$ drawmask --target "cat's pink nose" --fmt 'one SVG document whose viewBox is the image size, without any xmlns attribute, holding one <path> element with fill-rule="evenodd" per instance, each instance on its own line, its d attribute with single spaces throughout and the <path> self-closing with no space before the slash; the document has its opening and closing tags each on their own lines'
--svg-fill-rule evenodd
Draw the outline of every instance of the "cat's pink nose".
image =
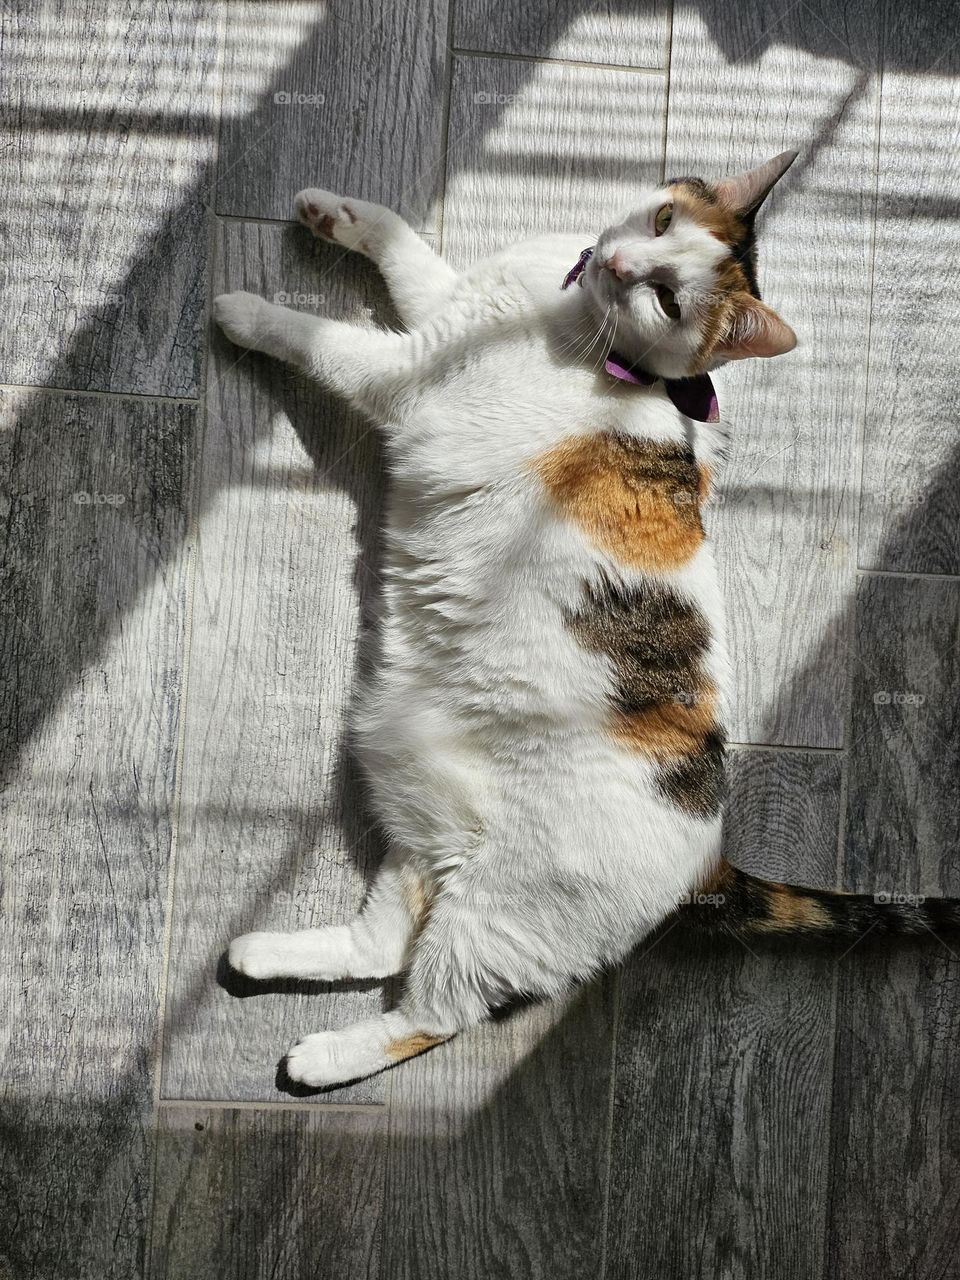
<svg viewBox="0 0 960 1280">
<path fill-rule="evenodd" d="M 630 266 L 621 250 L 617 250 L 609 257 L 603 265 L 622 282 L 628 280 L 635 274 Z"/>
</svg>

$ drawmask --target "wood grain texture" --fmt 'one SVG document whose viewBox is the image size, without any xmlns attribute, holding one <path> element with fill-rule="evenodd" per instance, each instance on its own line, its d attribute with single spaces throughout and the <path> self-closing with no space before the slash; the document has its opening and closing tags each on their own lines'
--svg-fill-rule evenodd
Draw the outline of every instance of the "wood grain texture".
<svg viewBox="0 0 960 1280">
<path fill-rule="evenodd" d="M 864 1275 L 893 1280 L 955 1280 L 960 1274 L 960 1093 L 955 1053 L 960 1036 L 960 958 L 935 940 L 897 946 L 863 943 L 841 963 L 838 1005 L 836 1075 L 833 1109 L 833 1150 L 825 1272 L 833 1280 L 860 1280 Z"/>
<path fill-rule="evenodd" d="M 629 962 L 623 978 L 613 1116 L 606 1276 L 615 1280 L 641 1275 L 683 1280 L 695 1276 L 750 1280 L 808 1280 L 822 1275 L 832 1061 L 833 962 L 826 957 L 760 944 L 751 952 L 732 939 L 726 944 L 687 939 L 681 944 L 668 935 Z"/>
<path fill-rule="evenodd" d="M 855 565 L 855 523 L 860 462 L 858 436 L 864 401 L 879 62 L 878 25 L 870 5 L 831 0 L 785 8 L 775 15 L 759 0 L 733 7 L 723 0 L 704 0 L 695 7 L 675 11 L 666 171 L 715 177 L 753 165 L 789 147 L 801 147 L 801 156 L 773 193 L 758 220 L 763 295 L 799 333 L 799 349 L 781 360 L 741 362 L 723 372 L 720 410 L 732 426 L 730 455 L 720 477 L 720 503 L 707 524 L 717 542 L 737 676 L 732 735 L 738 741 L 837 748 L 842 743 L 844 696 L 844 611 Z"/>
<path fill-rule="evenodd" d="M 725 855 L 736 865 L 753 874 L 805 886 L 832 889 L 837 885 L 841 770 L 841 753 L 829 753 L 733 748 L 728 755 L 729 797 L 725 817 Z"/>
<path fill-rule="evenodd" d="M 446 0 L 381 0 L 335 0 L 323 5 L 288 0 L 253 7 L 233 5 L 229 14 L 225 58 L 226 94 L 237 101 L 222 121 L 217 208 L 220 213 L 289 219 L 294 194 L 305 186 L 315 186 L 387 204 L 419 229 L 430 230 L 431 210 L 439 193 L 447 8 Z M 262 76 L 264 54 L 268 59 L 273 78 L 252 101 L 244 89 L 251 66 Z M 264 27 L 272 33 L 264 49 Z"/>
<path fill-rule="evenodd" d="M 393 1072 L 384 1219 L 391 1224 L 382 1280 L 485 1280 L 492 1276 L 556 1277 L 560 1280 L 599 1275 L 611 1060 L 612 978 L 577 991 L 568 1001 L 532 1007 L 477 1028 Z"/>
<path fill-rule="evenodd" d="M 361 610 L 375 612 L 381 472 L 377 431 L 276 361 L 237 350 L 220 335 L 213 340 L 203 461 L 199 540 L 184 753 L 180 846 L 171 950 L 164 1097 L 275 1099 L 277 1061 L 301 1035 L 379 1013 L 382 995 L 376 985 L 306 988 L 217 985 L 218 961 L 232 937 L 256 928 L 295 929 L 342 922 L 355 912 L 379 849 L 343 739 L 344 718 L 353 686 Z M 318 245 L 303 228 L 224 222 L 219 229 L 218 288 L 247 289 L 297 306 L 358 319 L 384 296 L 373 267 L 335 247 Z M 384 1084 L 378 1078 L 349 1091 L 353 1099 L 378 1099 Z"/>
<path fill-rule="evenodd" d="M 204 200 L 216 133 L 217 5 L 208 0 L 176 0 L 161 7 L 139 0 L 118 7 L 103 0 L 45 0 L 41 4 L 4 6 L 3 27 L 5 77 L 0 112 L 0 131 L 5 163 L 0 172 L 5 320 L 0 338 L 0 382 L 194 397 L 198 395 L 207 247 Z"/>
<path fill-rule="evenodd" d="M 584 244 L 591 243 L 600 228 L 631 205 L 639 184 L 658 180 L 661 172 L 665 85 L 664 76 L 579 66 L 559 66 L 486 58 L 456 57 L 453 70 L 443 234 L 443 255 L 459 267 L 521 238 L 557 231 L 584 232 Z"/>
<path fill-rule="evenodd" d="M 187 528 L 196 417 L 192 407 L 99 397 L 0 392 L 0 671 L 0 827 L 3 851 L 0 931 L 0 1274 L 55 1280 L 116 1280 L 141 1274 L 150 1155 L 149 1129 L 178 722 Z"/>
<path fill-rule="evenodd" d="M 960 178 L 955 160 L 960 142 L 960 52 L 948 32 L 956 23 L 953 7 L 941 2 L 922 6 L 885 5 L 885 60 L 882 93 L 870 371 L 865 432 L 860 532 L 860 565 L 879 569 L 954 574 L 960 572 L 960 459 L 954 426 L 960 383 L 952 335 L 960 294 Z"/>
<path fill-rule="evenodd" d="M 856 652 L 852 661 L 852 710 L 844 884 L 850 889 L 960 896 L 960 816 L 954 801 L 960 787 L 960 581 L 867 577 L 860 580 L 857 598 Z"/>
<path fill-rule="evenodd" d="M 245 1111 L 164 1106 L 160 1111 L 151 1280 L 300 1280 L 340 1276 L 348 1280 L 375 1280 L 379 1276 L 382 1218 L 384 1115 L 346 1111 Z"/>
<path fill-rule="evenodd" d="M 647 68 L 663 68 L 667 61 L 671 10 L 665 0 L 645 0 L 644 4 L 628 6 L 606 2 L 586 4 L 581 0 L 533 0 L 525 4 L 518 0 L 474 0 L 454 8 L 454 44 L 461 49 Z"/>
</svg>

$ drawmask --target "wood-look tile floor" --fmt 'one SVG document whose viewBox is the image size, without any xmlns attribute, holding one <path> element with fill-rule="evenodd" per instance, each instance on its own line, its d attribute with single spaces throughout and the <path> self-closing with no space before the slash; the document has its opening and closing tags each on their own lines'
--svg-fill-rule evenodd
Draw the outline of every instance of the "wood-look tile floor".
<svg viewBox="0 0 960 1280">
<path fill-rule="evenodd" d="M 528 1006 L 388 1075 L 318 1098 L 293 1097 L 278 1086 L 276 1063 L 293 1038 L 380 1008 L 379 986 L 255 991 L 223 975 L 224 946 L 251 926 L 305 927 L 349 915 L 381 853 L 341 734 L 370 619 L 376 615 L 382 470 L 377 436 L 324 393 L 208 331 L 210 292 L 244 287 L 317 313 L 391 319 L 375 270 L 314 242 L 289 219 L 292 193 L 310 183 L 390 203 L 459 265 L 504 242 L 546 229 L 592 230 L 629 204 L 636 184 L 683 171 L 717 176 L 794 145 L 803 153 L 763 213 L 762 286 L 801 335 L 789 360 L 732 368 L 722 381 L 732 454 L 710 522 L 719 546 L 737 668 L 730 855 L 754 872 L 868 892 L 960 895 L 960 464 L 955 330 L 960 312 L 960 43 L 952 4 L 885 0 L 561 0 L 39 0 L 3 6 L 2 329 L 0 336 L 0 1063 L 0 1280 L 580 1279 L 892 1280 L 960 1277 L 960 957 L 939 941 L 823 951 L 661 941 L 559 1006 Z"/>
</svg>

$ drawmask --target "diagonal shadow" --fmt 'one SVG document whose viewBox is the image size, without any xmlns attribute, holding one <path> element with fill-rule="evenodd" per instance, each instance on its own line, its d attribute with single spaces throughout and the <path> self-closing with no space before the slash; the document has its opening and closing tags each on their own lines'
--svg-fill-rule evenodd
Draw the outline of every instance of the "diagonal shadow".
<svg viewBox="0 0 960 1280">
<path fill-rule="evenodd" d="M 14 493 L 6 515 L 7 557 L 0 589 L 3 625 L 0 642 L 6 670 L 17 673 L 0 691 L 0 776 L 7 787 L 18 786 L 21 756 L 65 697 L 106 652 L 128 612 L 175 559 L 177 538 L 187 534 L 183 492 L 166 496 L 168 518 L 158 537 L 143 512 L 133 539 L 120 545 L 127 559 L 113 564 L 110 584 L 114 606 L 109 612 L 93 609 L 91 601 L 100 584 L 94 581 L 68 599 L 36 590 L 38 566 L 47 561 L 66 564 L 83 550 L 76 528 L 54 520 L 48 511 L 28 510 Z M 139 1118 L 149 1103 L 147 1059 L 141 1045 L 117 1076 L 110 1090 L 112 1138 L 105 1145 L 89 1115 L 58 1137 L 49 1152 L 50 1166 L 38 1154 L 28 1115 L 19 1120 L 10 1168 L 52 1167 L 54 1151 L 64 1154 L 75 1173 L 77 1210 L 52 1233 L 62 1258 L 70 1223 L 114 1175 L 116 1155 L 125 1128 L 140 1130 Z M 57 486 L 52 460 L 62 454 L 63 442 L 54 420 L 37 405 L 27 404 L 7 445 L 12 463 L 22 475 L 51 476 L 49 490 Z M 329 480 L 348 489 L 359 505 L 364 563 L 376 565 L 375 512 L 371 509 L 369 484 L 346 463 Z M 713 40 L 731 58 L 739 56 L 742 41 L 733 38 L 730 7 L 705 3 L 698 6 Z M 93 324 L 74 336 L 72 347 L 49 373 L 49 385 L 69 385 L 77 349 L 101 350 L 105 335 Z M 156 287 L 154 244 L 132 268 L 122 292 L 133 298 L 148 298 Z M 135 1192 L 119 1210 L 133 1241 L 145 1210 L 142 1179 L 132 1163 L 128 1170 Z M 803 28 L 803 49 L 818 56 L 837 57 L 836 41 L 814 22 Z M 143 472 L 146 488 L 162 494 L 169 482 L 170 460 L 160 456 Z M 895 533 L 899 544 L 928 536 L 922 511 L 902 518 Z M 209 977 L 201 975 L 181 1006 L 168 1008 L 168 1018 L 174 1023 L 203 998 Z M 92 466 L 108 475 L 119 441 L 98 441 Z M 203 444 L 187 415 L 183 415 L 182 453 L 197 459 Z M 792 682 L 788 697 L 800 699 L 819 666 L 817 654 Z M 38 1252 L 12 1258 L 28 1275 L 52 1254 L 49 1240 Z M 784 28 L 772 22 L 760 30 L 757 53 L 784 37 Z M 935 482 L 945 492 L 956 492 L 957 460 L 952 459 Z M 190 212 L 203 205 L 209 193 L 206 180 L 185 196 L 183 207 Z M 367 616 L 376 615 L 375 590 L 367 578 L 360 589 Z M 47 636 L 82 636 L 82 643 L 50 646 Z M 922 70 L 906 45 L 900 65 L 919 74 Z M 312 457 L 318 452 L 312 428 L 303 427 L 304 445 Z M 109 518 L 100 524 L 95 537 L 102 543 L 114 536 Z M 485 131 L 496 128 L 502 112 L 494 106 L 485 119 Z M 168 231 L 179 235 L 184 212 L 180 210 L 170 217 Z M 933 218 L 949 217 L 955 209 L 938 204 L 929 211 Z M 131 1266 L 142 1267 L 142 1253 L 134 1241 L 130 1251 Z M 340 803 L 345 819 L 353 822 L 358 809 L 350 802 Z M 618 0 L 613 12 L 635 12 L 637 7 Z M 338 411 L 332 404 L 323 410 L 336 423 Z M 354 783 L 345 781 L 343 795 L 354 796 Z M 462 1150 L 469 1152 L 474 1140 L 467 1132 Z M 363 862 L 370 856 L 366 842 L 358 855 Z M 52 105 L 46 126 L 55 121 L 56 109 Z M 139 126 L 149 132 L 152 122 L 146 117 Z M 129 508 L 120 518 L 138 521 Z M 830 642 L 823 651 L 831 656 L 836 648 Z M 102 1242 L 90 1242 L 91 1251 L 102 1249 Z M 263 98 L 283 83 L 279 78 Z M 319 27 L 308 42 L 319 40 Z M 578 7 L 569 5 L 571 21 Z M 169 121 L 157 126 L 158 137 Z M 835 623 L 846 631 L 845 618 Z M 512 1078 L 510 1090 L 522 1085 Z"/>
</svg>

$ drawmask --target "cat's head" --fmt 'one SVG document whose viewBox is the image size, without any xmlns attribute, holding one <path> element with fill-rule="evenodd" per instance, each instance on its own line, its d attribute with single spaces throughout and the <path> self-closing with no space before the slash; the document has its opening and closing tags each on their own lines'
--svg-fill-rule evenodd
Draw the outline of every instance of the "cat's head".
<svg viewBox="0 0 960 1280">
<path fill-rule="evenodd" d="M 758 297 L 754 217 L 767 195 L 798 154 L 788 150 L 755 170 L 712 184 L 697 178 L 678 178 L 650 192 L 622 222 L 603 231 L 582 280 L 599 319 L 606 316 L 606 330 L 616 353 L 651 373 L 670 378 L 690 376 L 716 367 L 725 360 L 782 354 L 797 344 L 793 330 Z"/>
</svg>

